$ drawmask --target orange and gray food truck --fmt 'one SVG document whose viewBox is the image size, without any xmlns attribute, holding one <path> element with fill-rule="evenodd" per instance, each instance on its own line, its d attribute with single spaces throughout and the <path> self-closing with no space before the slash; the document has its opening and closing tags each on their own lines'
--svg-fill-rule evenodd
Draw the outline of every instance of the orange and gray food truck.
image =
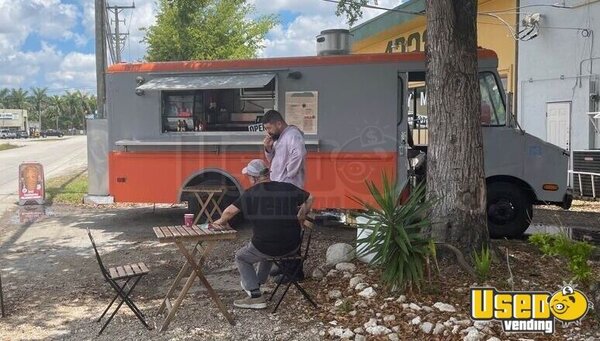
<svg viewBox="0 0 600 341">
<path fill-rule="evenodd" d="M 231 202 L 250 185 L 240 171 L 249 160 L 263 157 L 263 133 L 256 124 L 267 109 L 276 109 L 283 113 L 288 124 L 296 125 L 303 131 L 308 152 L 306 163 L 306 188 L 316 199 L 314 207 L 325 212 L 347 212 L 359 207 L 349 196 L 368 198 L 365 179 L 380 180 L 382 172 L 396 176 L 400 183 L 406 181 L 410 170 L 427 151 L 426 146 L 412 146 L 408 118 L 411 89 L 425 84 L 425 57 L 422 52 L 406 53 L 316 56 L 283 58 L 119 64 L 109 67 L 106 77 L 106 119 L 104 125 L 107 143 L 105 151 L 94 155 L 108 168 L 107 192 L 117 202 L 172 203 L 189 202 L 191 208 L 196 207 L 195 198 L 182 190 L 186 187 L 204 184 L 220 184 L 233 188 L 221 204 Z M 479 77 L 482 96 L 482 118 L 488 198 L 488 219 L 491 236 L 519 236 L 529 227 L 534 204 L 553 204 L 569 208 L 571 197 L 567 185 L 568 155 L 565 151 L 511 126 L 506 107 L 504 90 L 497 74 L 497 56 L 493 51 L 479 50 Z"/>
</svg>

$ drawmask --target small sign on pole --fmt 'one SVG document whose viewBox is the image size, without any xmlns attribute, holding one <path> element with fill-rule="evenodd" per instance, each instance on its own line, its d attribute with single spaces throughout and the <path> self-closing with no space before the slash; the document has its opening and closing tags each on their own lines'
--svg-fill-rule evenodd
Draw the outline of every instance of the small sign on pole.
<svg viewBox="0 0 600 341">
<path fill-rule="evenodd" d="M 45 184 L 43 167 L 40 163 L 30 162 L 22 163 L 19 167 L 19 205 L 34 204 L 43 205 L 45 200 Z"/>
</svg>

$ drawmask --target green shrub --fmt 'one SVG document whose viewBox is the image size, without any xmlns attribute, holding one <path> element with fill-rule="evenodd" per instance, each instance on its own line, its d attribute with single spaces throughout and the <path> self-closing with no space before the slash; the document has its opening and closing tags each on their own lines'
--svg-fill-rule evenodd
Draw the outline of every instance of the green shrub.
<svg viewBox="0 0 600 341">
<path fill-rule="evenodd" d="M 382 282 L 393 290 L 419 289 L 424 278 L 424 265 L 429 252 L 429 239 L 422 235 L 422 230 L 429 225 L 428 214 L 431 204 L 425 200 L 425 187 L 420 185 L 415 188 L 404 205 L 400 205 L 398 200 L 403 187 L 389 180 L 386 174 L 382 174 L 382 188 L 377 187 L 371 180 L 365 182 L 375 204 L 373 205 L 357 197 L 351 197 L 367 211 L 364 215 L 369 221 L 363 227 L 371 232 L 368 237 L 358 238 L 357 243 L 367 245 L 356 252 L 360 256 L 374 254 L 371 263 L 383 267 Z"/>
<path fill-rule="evenodd" d="M 543 254 L 549 256 L 555 256 L 557 255 L 554 245 L 555 236 L 547 233 L 534 233 L 529 237 L 528 241 L 538 247 Z"/>
<path fill-rule="evenodd" d="M 564 233 L 552 235 L 545 233 L 536 233 L 529 237 L 529 241 L 538 247 L 544 255 L 553 256 L 559 256 L 565 259 L 567 262 L 569 270 L 575 281 L 586 282 L 592 278 L 592 272 L 588 262 L 594 251 L 595 247 L 584 241 L 575 241 L 571 239 Z"/>
<path fill-rule="evenodd" d="M 489 248 L 482 246 L 481 252 L 474 250 L 473 255 L 473 259 L 475 267 L 475 271 L 480 280 L 484 281 L 488 279 L 491 267 L 492 258 Z"/>
</svg>

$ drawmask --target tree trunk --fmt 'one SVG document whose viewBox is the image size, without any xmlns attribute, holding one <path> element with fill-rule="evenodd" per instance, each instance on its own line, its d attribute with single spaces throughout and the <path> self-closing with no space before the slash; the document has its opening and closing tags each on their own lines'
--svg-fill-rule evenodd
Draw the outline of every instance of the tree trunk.
<svg viewBox="0 0 600 341">
<path fill-rule="evenodd" d="M 486 217 L 486 196 L 483 157 L 482 132 L 480 122 L 480 95 L 477 65 L 477 28 L 476 24 L 477 0 L 426 0 L 428 42 L 426 49 L 427 74 L 426 79 L 428 95 L 427 108 L 429 119 L 429 136 L 427 184 L 427 197 L 433 199 L 431 236 L 437 241 L 448 243 L 467 253 L 480 249 L 489 242 Z"/>
</svg>

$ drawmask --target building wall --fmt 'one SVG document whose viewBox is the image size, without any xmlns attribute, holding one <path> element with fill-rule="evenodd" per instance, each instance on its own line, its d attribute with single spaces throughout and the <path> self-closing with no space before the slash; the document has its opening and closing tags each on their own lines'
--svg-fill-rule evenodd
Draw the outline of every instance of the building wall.
<svg viewBox="0 0 600 341">
<path fill-rule="evenodd" d="M 352 49 L 353 53 L 409 52 L 416 51 L 424 51 L 426 40 L 426 19 L 424 15 L 414 15 L 390 11 L 351 30 L 354 36 Z M 517 6 L 517 0 L 480 0 L 478 10 L 478 42 L 479 46 L 493 50 L 499 55 L 499 73 L 505 83 L 506 91 L 513 92 L 516 87 L 516 51 L 517 43 L 512 37 L 508 28 L 498 19 L 482 13 L 512 10 Z M 402 5 L 398 9 L 413 12 L 423 12 L 425 0 L 412 0 Z M 493 13 L 512 25 L 516 23 L 516 14 Z"/>
<path fill-rule="evenodd" d="M 543 139 L 548 140 L 546 103 L 560 101 L 571 102 L 570 131 L 570 150 L 578 150 L 592 148 L 600 148 L 600 135 L 596 131 L 587 114 L 590 111 L 600 111 L 597 100 L 590 100 L 590 94 L 598 91 L 600 83 L 598 79 L 598 70 L 600 70 L 600 59 L 595 60 L 590 64 L 589 58 L 600 58 L 600 53 L 592 47 L 598 43 L 594 36 L 594 32 L 600 33 L 600 1 L 577 0 L 565 2 L 572 9 L 561 9 L 548 6 L 527 8 L 529 13 L 541 13 L 539 35 L 532 40 L 519 42 L 519 121 L 522 127 L 530 133 Z M 553 0 L 521 0 L 521 6 L 544 4 L 551 5 L 557 2 Z"/>
<path fill-rule="evenodd" d="M 24 130 L 28 129 L 27 110 L 17 109 L 0 109 L 0 129 Z"/>
</svg>

